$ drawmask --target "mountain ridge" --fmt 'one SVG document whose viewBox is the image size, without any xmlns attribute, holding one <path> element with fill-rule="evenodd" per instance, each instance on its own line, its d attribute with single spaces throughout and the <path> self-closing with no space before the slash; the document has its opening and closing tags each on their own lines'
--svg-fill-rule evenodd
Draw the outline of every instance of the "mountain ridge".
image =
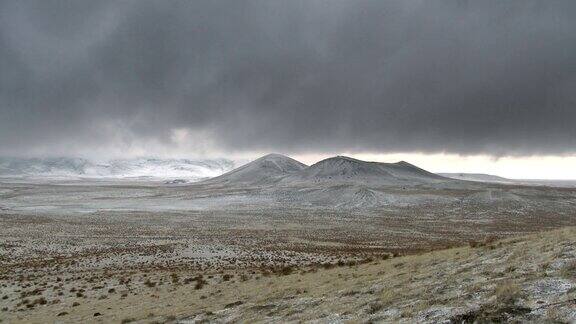
<svg viewBox="0 0 576 324">
<path fill-rule="evenodd" d="M 216 176 L 233 168 L 235 162 L 225 159 L 164 159 L 151 157 L 128 159 L 116 159 L 101 161 L 97 161 L 81 158 L 68 158 L 64 157 L 54 158 L 14 158 L 0 157 L 0 176 L 5 177 L 57 178 L 62 179 L 85 178 L 110 178 L 114 179 L 133 178 L 148 178 L 171 179 L 180 178 L 195 181 Z"/>
<path fill-rule="evenodd" d="M 470 181 L 485 182 L 506 183 L 510 183 L 514 182 L 514 180 L 494 175 L 481 173 L 438 173 L 438 175 L 454 179 Z"/>
<path fill-rule="evenodd" d="M 362 184 L 369 183 L 377 185 L 415 185 L 451 181 L 455 181 L 430 172 L 404 161 L 393 163 L 371 162 L 344 156 L 337 156 L 324 159 L 309 166 L 287 156 L 279 154 L 268 154 L 217 177 L 204 181 L 204 183 L 215 183 L 231 185 L 239 185 L 278 184 L 286 186 L 323 183 L 328 186 L 347 183 L 352 184 Z"/>
</svg>

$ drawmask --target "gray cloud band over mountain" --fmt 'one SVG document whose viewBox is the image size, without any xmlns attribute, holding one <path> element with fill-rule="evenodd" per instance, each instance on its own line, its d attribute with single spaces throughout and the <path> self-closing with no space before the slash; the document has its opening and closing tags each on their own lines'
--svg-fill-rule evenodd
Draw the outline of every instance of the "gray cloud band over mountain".
<svg viewBox="0 0 576 324">
<path fill-rule="evenodd" d="M 149 141 L 171 146 L 173 130 L 181 128 L 207 132 L 218 149 L 239 151 L 327 152 L 338 151 L 479 153 L 497 155 L 554 154 L 576 153 L 576 1 L 339 1 L 262 0 L 258 1 L 14 1 L 0 1 L 0 154 L 16 154 L 87 147 L 104 148 Z"/>
</svg>

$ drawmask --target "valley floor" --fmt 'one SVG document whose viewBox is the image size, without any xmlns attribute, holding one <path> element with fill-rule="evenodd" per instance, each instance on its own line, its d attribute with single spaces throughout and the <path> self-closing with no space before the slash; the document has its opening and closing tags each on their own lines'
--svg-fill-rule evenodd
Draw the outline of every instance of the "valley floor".
<svg viewBox="0 0 576 324">
<path fill-rule="evenodd" d="M 342 322 L 468 322 L 487 320 L 495 321 L 570 322 L 576 320 L 576 228 L 566 228 L 498 241 L 475 242 L 467 246 L 414 255 L 310 266 L 279 268 L 273 271 L 265 269 L 225 270 L 213 273 L 174 268 L 158 269 L 151 271 L 88 271 L 69 275 L 56 272 L 32 276 L 20 275 L 17 288 L 11 286 L 12 274 L 3 272 L 1 282 L 2 291 L 0 320 L 5 323 L 90 322 L 154 323 L 161 322 L 193 323 L 202 321 L 221 322 L 268 322 L 291 321 Z"/>
</svg>

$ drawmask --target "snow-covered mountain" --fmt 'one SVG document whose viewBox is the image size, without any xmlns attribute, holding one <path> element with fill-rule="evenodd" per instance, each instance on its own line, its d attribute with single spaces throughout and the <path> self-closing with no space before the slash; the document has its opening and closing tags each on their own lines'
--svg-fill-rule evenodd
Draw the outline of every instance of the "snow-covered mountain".
<svg viewBox="0 0 576 324">
<path fill-rule="evenodd" d="M 234 168 L 234 162 L 226 159 L 205 159 L 201 160 L 181 159 L 169 159 L 147 158 L 111 160 L 103 162 L 96 162 L 79 158 L 35 158 L 31 159 L 15 158 L 0 158 L 0 176 L 9 177 L 35 177 L 58 178 L 135 178 L 144 177 L 164 179 L 185 179 L 189 181 L 195 181 L 220 175 Z"/>
</svg>

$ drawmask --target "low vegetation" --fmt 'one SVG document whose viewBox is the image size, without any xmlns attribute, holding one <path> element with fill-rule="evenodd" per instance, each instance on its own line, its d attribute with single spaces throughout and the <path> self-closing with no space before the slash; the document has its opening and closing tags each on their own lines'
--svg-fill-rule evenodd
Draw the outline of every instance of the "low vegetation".
<svg viewBox="0 0 576 324">
<path fill-rule="evenodd" d="M 561 230 L 502 240 L 486 238 L 468 246 L 404 256 L 391 253 L 379 258 L 368 257 L 350 261 L 340 260 L 300 266 L 294 264 L 248 269 L 230 269 L 218 272 L 205 270 L 201 273 L 169 266 L 155 271 L 96 271 L 88 273 L 28 276 L 20 283 L 27 288 L 11 292 L 6 281 L 2 281 L 1 319 L 6 322 L 91 322 L 96 321 L 128 323 L 133 322 L 220 321 L 297 321 L 320 320 L 324 322 L 341 321 L 430 322 L 450 321 L 456 323 L 526 321 L 570 322 L 576 319 L 576 228 L 566 228 Z"/>
</svg>

